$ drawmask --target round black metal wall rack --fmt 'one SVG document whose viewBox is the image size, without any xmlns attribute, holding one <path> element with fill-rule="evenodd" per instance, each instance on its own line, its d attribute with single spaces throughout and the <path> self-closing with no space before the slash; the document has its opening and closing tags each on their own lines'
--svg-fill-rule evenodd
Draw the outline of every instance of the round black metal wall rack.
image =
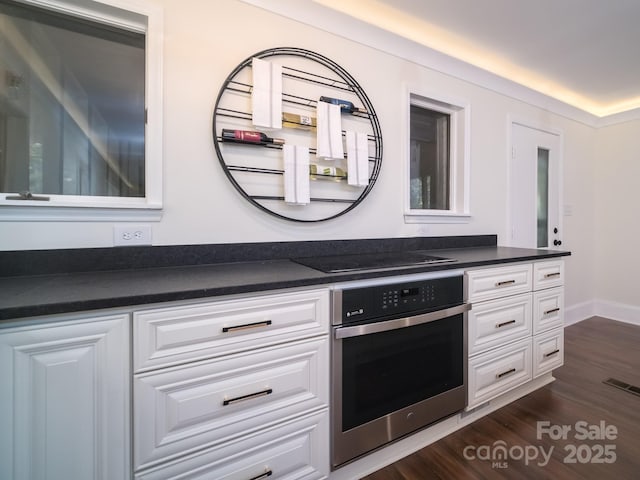
<svg viewBox="0 0 640 480">
<path fill-rule="evenodd" d="M 239 64 L 226 78 L 215 103 L 212 126 L 214 145 L 218 159 L 227 177 L 239 193 L 247 200 L 262 211 L 279 218 L 297 222 L 320 222 L 338 217 L 352 210 L 363 201 L 375 184 L 381 167 L 382 155 L 382 135 L 378 119 L 371 101 L 355 79 L 337 63 L 313 51 L 291 47 L 281 47 L 264 50 L 252 55 Z M 282 145 L 252 145 L 223 142 L 221 129 L 256 130 L 252 125 L 251 97 L 252 89 L 251 65 L 253 58 L 273 60 L 282 65 L 283 89 L 282 96 L 283 110 L 295 110 L 295 113 L 309 115 L 314 112 L 321 95 L 350 101 L 363 108 L 363 112 L 342 115 L 343 125 L 367 134 L 369 151 L 369 180 L 367 186 L 357 187 L 348 185 L 346 181 L 327 175 L 313 176 L 322 179 L 311 182 L 311 202 L 307 205 L 289 205 L 284 202 L 283 188 Z M 310 154 L 315 156 L 315 129 L 284 128 L 280 130 L 264 131 L 268 136 L 282 138 L 288 143 L 309 145 Z"/>
</svg>

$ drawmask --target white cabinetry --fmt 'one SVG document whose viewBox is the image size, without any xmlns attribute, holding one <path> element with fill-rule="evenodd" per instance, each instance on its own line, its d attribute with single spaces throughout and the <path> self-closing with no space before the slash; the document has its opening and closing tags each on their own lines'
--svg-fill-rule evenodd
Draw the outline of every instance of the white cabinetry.
<svg viewBox="0 0 640 480">
<path fill-rule="evenodd" d="M 277 478 L 318 479 L 328 476 L 328 437 L 329 294 L 326 288 L 147 310 L 134 313 L 134 364 L 137 371 L 134 377 L 134 468 L 138 479 L 163 478 L 260 478 L 273 475 Z"/>
<path fill-rule="evenodd" d="M 43 479 L 58 480 L 81 479 L 125 479 L 131 477 L 130 462 L 130 394 L 129 315 L 122 314 L 96 316 L 63 321 L 31 320 L 27 324 L 0 329 L 0 479 Z"/>
<path fill-rule="evenodd" d="M 473 304 L 468 317 L 468 409 L 472 409 L 563 364 L 563 294 L 564 268 L 562 259 L 542 262 L 471 270 L 465 273 L 466 301 Z"/>
</svg>

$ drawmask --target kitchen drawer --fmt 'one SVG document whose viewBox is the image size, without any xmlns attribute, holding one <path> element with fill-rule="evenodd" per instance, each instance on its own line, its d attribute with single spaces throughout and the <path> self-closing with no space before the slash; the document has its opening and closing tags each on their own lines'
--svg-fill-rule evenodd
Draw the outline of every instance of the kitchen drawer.
<svg viewBox="0 0 640 480">
<path fill-rule="evenodd" d="M 533 378 L 537 377 L 554 369 L 564 364 L 564 328 L 552 330 L 533 337 Z"/>
<path fill-rule="evenodd" d="M 176 460 L 140 473 L 135 476 L 136 480 L 173 480 L 188 478 L 192 480 L 207 480 L 264 479 L 269 478 L 280 479 L 313 480 L 327 478 L 329 473 L 329 431 L 328 410 L 324 410 L 255 433 L 244 438 L 235 440 Z"/>
<path fill-rule="evenodd" d="M 533 292 L 533 333 L 534 335 L 550 329 L 561 327 L 564 325 L 564 291 L 563 287 Z"/>
<path fill-rule="evenodd" d="M 468 354 L 472 355 L 483 352 L 504 344 L 530 336 L 532 332 L 532 300 L 531 293 L 513 296 L 502 299 L 474 304 L 468 315 Z"/>
<path fill-rule="evenodd" d="M 260 349 L 256 352 L 245 352 L 179 367 L 174 367 L 134 376 L 134 464 L 136 471 L 166 460 L 204 448 L 220 444 L 308 412 L 326 407 L 328 400 L 328 336 Z"/>
<path fill-rule="evenodd" d="M 243 351 L 296 339 L 327 333 L 329 326 L 329 294 L 326 288 L 317 290 L 239 298 L 190 305 L 151 309 L 135 312 L 133 322 L 134 334 L 134 371 L 139 372 L 163 366 L 173 365 Z"/>
<path fill-rule="evenodd" d="M 543 289 L 560 286 L 564 284 L 564 260 L 554 260 L 534 263 L 533 278 L 533 286 L 534 290 L 538 290 Z"/>
<path fill-rule="evenodd" d="M 505 267 L 499 267 L 487 269 L 472 270 L 465 272 L 465 292 L 467 297 L 466 301 L 470 303 L 493 299 L 505 296 L 518 294 L 528 292 L 532 290 L 532 264 L 519 264 Z"/>
<path fill-rule="evenodd" d="M 478 355 L 469 360 L 468 377 L 468 404 L 467 409 L 473 408 L 498 396 L 503 393 L 532 379 L 532 342 L 530 338 L 512 344 L 506 347 Z"/>
</svg>

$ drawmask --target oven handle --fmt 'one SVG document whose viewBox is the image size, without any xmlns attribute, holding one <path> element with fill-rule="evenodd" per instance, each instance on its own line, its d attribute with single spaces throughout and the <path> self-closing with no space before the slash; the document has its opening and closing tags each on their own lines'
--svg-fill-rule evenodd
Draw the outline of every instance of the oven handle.
<svg viewBox="0 0 640 480">
<path fill-rule="evenodd" d="M 454 307 L 414 316 L 395 319 L 382 322 L 373 323 L 337 328 L 335 332 L 335 339 L 341 339 L 400 329 L 418 325 L 450 317 L 467 312 L 471 309 L 471 304 L 463 304 Z"/>
</svg>

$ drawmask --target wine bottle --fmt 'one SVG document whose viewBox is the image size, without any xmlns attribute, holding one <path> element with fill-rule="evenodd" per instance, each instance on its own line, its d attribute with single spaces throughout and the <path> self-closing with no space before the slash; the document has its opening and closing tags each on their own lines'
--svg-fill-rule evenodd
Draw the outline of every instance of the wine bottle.
<svg viewBox="0 0 640 480">
<path fill-rule="evenodd" d="M 359 108 L 355 106 L 352 102 L 345 100 L 338 99 L 324 96 L 320 96 L 320 101 L 340 106 L 342 113 L 362 113 L 366 114 L 367 112 L 365 109 Z"/>
<path fill-rule="evenodd" d="M 317 127 L 317 122 L 315 117 L 304 115 L 300 115 L 291 113 L 283 112 L 282 117 L 282 123 L 283 127 L 296 128 L 306 130 Z"/>
<path fill-rule="evenodd" d="M 341 168 L 337 167 L 323 166 L 315 164 L 309 164 L 309 171 L 312 179 L 325 179 L 334 180 L 338 181 L 346 179 L 347 175 L 345 171 Z"/>
<path fill-rule="evenodd" d="M 278 145 L 282 145 L 286 142 L 283 139 L 271 138 L 262 132 L 227 129 L 222 129 L 222 141 L 227 142 L 244 143 L 248 144 L 263 145 L 271 144 Z"/>
</svg>

